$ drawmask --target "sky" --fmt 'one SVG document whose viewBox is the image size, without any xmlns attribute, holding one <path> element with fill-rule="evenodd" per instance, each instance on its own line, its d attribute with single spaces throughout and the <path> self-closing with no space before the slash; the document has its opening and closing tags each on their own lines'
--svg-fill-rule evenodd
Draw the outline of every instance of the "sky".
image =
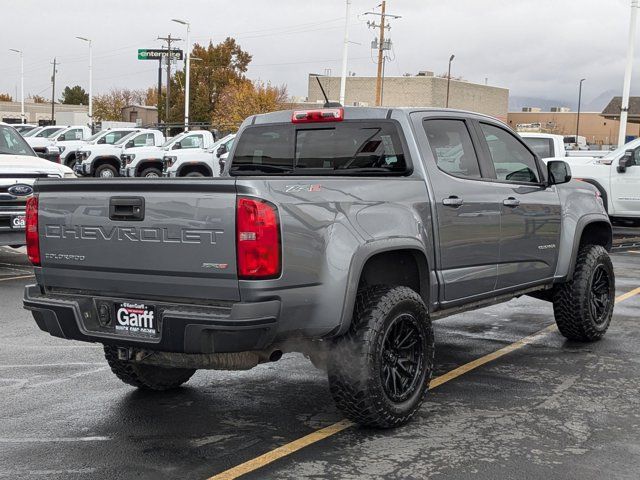
<svg viewBox="0 0 640 480">
<path fill-rule="evenodd" d="M 250 78 L 279 85 L 285 84 L 290 95 L 306 97 L 308 73 L 323 73 L 329 68 L 334 75 L 340 74 L 346 0 L 108 0 L 0 0 L 0 91 L 19 98 L 19 56 L 9 48 L 23 49 L 25 69 L 25 93 L 51 97 L 50 75 L 54 56 L 59 61 L 56 98 L 63 86 L 79 84 L 88 90 L 88 46 L 75 36 L 89 36 L 93 42 L 93 93 L 103 93 L 114 87 L 143 88 L 157 84 L 157 62 L 137 60 L 137 48 L 159 48 L 162 44 L 156 37 L 168 35 L 185 38 L 187 28 L 170 20 L 177 17 L 191 22 L 191 40 L 198 43 L 219 42 L 229 35 L 253 56 L 248 73 Z M 578 82 L 584 77 L 583 100 L 588 101 L 607 91 L 621 94 L 629 28 L 630 0 L 387 0 L 387 12 L 402 16 L 391 21 L 390 37 L 393 43 L 392 61 L 387 64 L 386 74 L 394 76 L 426 70 L 442 73 L 446 72 L 449 55 L 455 54 L 451 73 L 470 81 L 510 88 L 510 95 L 566 100 L 577 98 Z M 349 71 L 362 76 L 375 75 L 376 69 L 370 43 L 378 33 L 367 27 L 368 17 L 362 13 L 375 9 L 379 1 L 353 0 L 349 22 Z M 633 80 L 640 78 L 640 48 L 636 45 Z"/>
</svg>

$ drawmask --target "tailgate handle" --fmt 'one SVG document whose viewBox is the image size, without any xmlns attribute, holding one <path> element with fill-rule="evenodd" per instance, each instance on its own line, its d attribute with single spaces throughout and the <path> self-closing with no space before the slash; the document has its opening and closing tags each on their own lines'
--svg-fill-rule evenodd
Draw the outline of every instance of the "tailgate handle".
<svg viewBox="0 0 640 480">
<path fill-rule="evenodd" d="M 130 221 L 140 221 L 144 220 L 144 198 L 140 197 L 111 197 L 109 205 L 109 217 L 111 220 Z"/>
</svg>

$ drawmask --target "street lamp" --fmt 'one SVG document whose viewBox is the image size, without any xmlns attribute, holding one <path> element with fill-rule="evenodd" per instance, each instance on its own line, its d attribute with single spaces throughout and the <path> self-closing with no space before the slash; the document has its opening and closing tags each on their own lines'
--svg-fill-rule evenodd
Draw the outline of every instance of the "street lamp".
<svg viewBox="0 0 640 480">
<path fill-rule="evenodd" d="M 184 114 L 184 130 L 188 132 L 189 122 L 189 97 L 190 75 L 190 38 L 189 40 L 190 32 L 190 23 L 184 20 L 178 19 L 171 19 L 175 22 L 184 25 L 186 25 L 187 29 L 186 42 L 186 48 L 185 69 L 186 73 L 185 84 L 185 91 Z"/>
<path fill-rule="evenodd" d="M 456 55 L 452 54 L 449 59 L 448 69 L 447 80 L 446 102 L 446 108 L 450 107 L 449 106 L 449 95 L 450 89 L 451 69 L 451 64 L 455 57 L 455 56 Z"/>
<path fill-rule="evenodd" d="M 92 132 L 93 134 L 93 129 L 94 125 L 93 121 L 92 98 L 92 43 L 91 39 L 86 38 L 77 36 L 76 38 L 83 41 L 87 42 L 89 47 L 89 115 L 88 113 L 90 119 Z"/>
<path fill-rule="evenodd" d="M 582 85 L 583 83 L 586 79 L 584 78 L 580 80 L 579 85 L 579 91 L 578 106 L 577 113 L 576 134 L 576 145 L 578 145 L 579 124 L 580 120 L 581 102 Z"/>
<path fill-rule="evenodd" d="M 24 96 L 24 70 L 23 53 L 21 50 L 13 49 L 8 49 L 11 51 L 20 54 L 20 59 L 21 93 L 21 123 L 26 123 L 25 120 Z"/>
</svg>

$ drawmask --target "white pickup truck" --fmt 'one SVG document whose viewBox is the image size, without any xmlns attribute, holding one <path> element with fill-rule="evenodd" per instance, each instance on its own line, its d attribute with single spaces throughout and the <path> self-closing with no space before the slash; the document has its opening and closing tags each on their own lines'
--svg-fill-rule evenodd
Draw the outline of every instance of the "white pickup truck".
<svg viewBox="0 0 640 480">
<path fill-rule="evenodd" d="M 139 128 L 118 128 L 103 130 L 88 138 L 83 138 L 79 139 L 70 132 L 64 134 L 64 141 L 59 136 L 57 141 L 53 142 L 51 146 L 47 147 L 47 155 L 51 157 L 58 157 L 57 163 L 60 163 L 73 169 L 77 160 L 77 151 L 81 148 L 87 145 L 101 145 L 103 144 L 112 145 L 126 135 L 139 130 Z"/>
<path fill-rule="evenodd" d="M 180 177 L 219 176 L 222 170 L 220 162 L 222 156 L 227 155 L 231 148 L 236 135 L 230 134 L 215 142 L 210 148 L 184 149 L 175 150 L 163 157 L 163 176 L 168 177 Z"/>
<path fill-rule="evenodd" d="M 44 127 L 39 131 L 33 135 L 24 137 L 25 140 L 37 155 L 45 154 L 46 147 L 50 145 L 54 138 L 61 132 L 70 127 L 67 125 L 53 125 Z"/>
<path fill-rule="evenodd" d="M 44 158 L 54 162 L 63 164 L 73 168 L 69 163 L 72 159 L 72 163 L 75 164 L 75 150 L 81 146 L 90 138 L 92 133 L 90 128 L 86 126 L 72 126 L 53 135 L 50 139 L 50 144 L 44 148 L 44 153 L 37 152 Z"/>
<path fill-rule="evenodd" d="M 542 159 L 551 158 L 570 157 L 569 159 L 563 158 L 563 160 L 573 164 L 572 158 L 575 157 L 602 157 L 608 154 L 609 150 L 567 149 L 567 137 L 555 134 L 526 132 L 519 132 L 519 134 L 526 144 Z"/>
<path fill-rule="evenodd" d="M 82 176 L 92 176 L 106 178 L 110 178 L 119 176 L 121 155 L 125 151 L 135 155 L 138 150 L 143 150 L 148 147 L 159 146 L 164 142 L 164 136 L 160 131 L 149 129 L 138 129 L 124 136 L 112 144 L 94 144 L 82 146 L 77 152 L 77 162 L 74 168 L 75 173 Z"/>
<path fill-rule="evenodd" d="M 168 140 L 160 146 L 143 148 L 136 151 L 125 150 L 121 156 L 121 160 L 120 175 L 126 177 L 141 177 L 154 178 L 162 176 L 163 166 L 163 157 L 166 156 L 168 151 L 178 151 L 201 152 L 211 149 L 215 141 L 213 134 L 211 132 L 202 130 L 203 131 L 192 131 L 184 132 Z"/>
<path fill-rule="evenodd" d="M 599 191 L 608 214 L 614 219 L 620 219 L 631 220 L 635 223 L 640 223 L 640 139 L 636 139 L 600 158 L 595 157 L 557 158 L 568 162 L 572 171 L 572 177 L 594 185 Z M 552 160 L 544 158 L 545 162 Z"/>
</svg>

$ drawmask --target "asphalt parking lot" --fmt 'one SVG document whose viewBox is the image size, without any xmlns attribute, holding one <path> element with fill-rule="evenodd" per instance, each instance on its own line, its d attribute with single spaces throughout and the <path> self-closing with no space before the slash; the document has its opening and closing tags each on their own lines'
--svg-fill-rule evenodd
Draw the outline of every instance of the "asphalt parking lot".
<svg viewBox="0 0 640 480">
<path fill-rule="evenodd" d="M 526 297 L 487 309 L 451 317 L 435 322 L 437 379 L 418 417 L 407 426 L 393 431 L 366 430 L 343 423 L 330 397 L 325 375 L 301 355 L 287 355 L 277 363 L 262 365 L 246 373 L 199 371 L 183 389 L 167 393 L 143 393 L 121 383 L 107 368 L 100 346 L 59 340 L 39 331 L 29 313 L 21 308 L 22 288 L 33 280 L 24 254 L 0 247 L 0 478 L 133 478 L 148 479 L 183 478 L 278 478 L 367 478 L 514 478 L 637 479 L 640 468 L 640 325 L 640 248 L 614 252 L 613 257 L 617 278 L 617 303 L 611 328 L 603 340 L 592 344 L 569 343 L 554 330 L 551 304 Z"/>
</svg>

